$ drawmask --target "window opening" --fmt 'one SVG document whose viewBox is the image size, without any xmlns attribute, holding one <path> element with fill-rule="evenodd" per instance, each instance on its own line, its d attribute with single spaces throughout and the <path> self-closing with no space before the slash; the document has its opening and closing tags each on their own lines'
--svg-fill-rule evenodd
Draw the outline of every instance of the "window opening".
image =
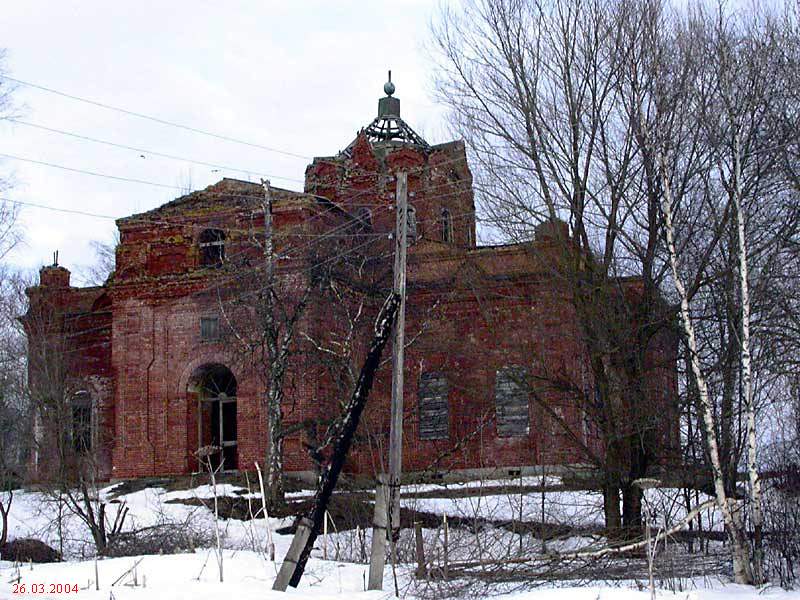
<svg viewBox="0 0 800 600">
<path fill-rule="evenodd" d="M 499 437 L 522 437 L 529 435 L 529 398 L 527 386 L 527 371 L 524 367 L 516 366 L 507 366 L 498 370 L 496 375 L 495 394 L 497 430 Z"/>
<path fill-rule="evenodd" d="M 448 383 L 444 374 L 432 372 L 420 374 L 418 391 L 419 411 L 419 436 L 421 440 L 447 439 L 449 435 L 449 420 Z"/>
<path fill-rule="evenodd" d="M 220 337 L 219 330 L 219 317 L 200 317 L 200 336 L 202 341 L 209 342 L 218 341 Z"/>
<path fill-rule="evenodd" d="M 406 217 L 407 221 L 407 239 L 411 241 L 416 240 L 417 236 L 417 226 L 416 209 L 412 205 L 408 204 L 407 207 L 407 213 Z"/>
<path fill-rule="evenodd" d="M 453 240 L 453 231 L 452 220 L 450 212 L 448 209 L 443 209 L 441 213 L 441 238 L 443 242 L 447 243 L 451 243 Z"/>
<path fill-rule="evenodd" d="M 222 365 L 215 365 L 207 369 L 200 380 L 198 431 L 199 447 L 211 447 L 215 450 L 209 454 L 212 468 L 230 472 L 238 468 L 237 388 L 237 382 L 230 370 Z"/>
<path fill-rule="evenodd" d="M 199 237 L 200 260 L 201 266 L 208 267 L 218 267 L 223 264 L 225 257 L 225 233 L 219 229 L 207 229 L 202 231 Z"/>
<path fill-rule="evenodd" d="M 92 449 L 92 406 L 91 397 L 88 392 L 83 391 L 75 394 L 72 401 L 72 440 L 73 448 L 77 453 L 82 454 L 89 453 Z"/>
</svg>

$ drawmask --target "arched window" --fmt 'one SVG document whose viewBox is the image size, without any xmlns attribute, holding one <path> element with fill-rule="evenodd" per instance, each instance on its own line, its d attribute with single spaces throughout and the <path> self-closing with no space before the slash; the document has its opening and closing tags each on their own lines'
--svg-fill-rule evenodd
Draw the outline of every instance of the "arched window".
<svg viewBox="0 0 800 600">
<path fill-rule="evenodd" d="M 372 228 L 372 214 L 368 207 L 361 207 L 357 213 L 357 218 L 359 223 L 363 228 L 368 230 Z"/>
<path fill-rule="evenodd" d="M 417 236 L 417 224 L 416 211 L 413 205 L 409 204 L 407 206 L 407 239 L 410 241 L 416 240 Z"/>
<path fill-rule="evenodd" d="M 451 215 L 449 210 L 445 208 L 441 212 L 441 238 L 443 242 L 447 243 L 451 243 L 453 240 L 453 228 Z"/>
<path fill-rule="evenodd" d="M 220 267 L 224 261 L 225 255 L 225 233 L 219 229 L 207 229 L 201 232 L 198 240 L 200 252 L 200 264 L 204 267 Z"/>
<path fill-rule="evenodd" d="M 93 430 L 92 400 L 90 394 L 85 391 L 80 391 L 74 394 L 71 404 L 72 416 L 72 445 L 75 452 L 81 454 L 87 453 L 92 450 Z"/>
</svg>

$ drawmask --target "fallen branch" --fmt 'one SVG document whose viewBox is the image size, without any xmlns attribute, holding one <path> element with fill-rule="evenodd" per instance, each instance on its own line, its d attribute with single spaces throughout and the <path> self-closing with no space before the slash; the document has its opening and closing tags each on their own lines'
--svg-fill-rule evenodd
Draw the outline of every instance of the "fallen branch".
<svg viewBox="0 0 800 600">
<path fill-rule="evenodd" d="M 494 566 L 506 564 L 522 564 L 538 562 L 548 562 L 587 558 L 600 558 L 607 555 L 628 552 L 648 545 L 647 539 L 621 546 L 606 547 L 598 550 L 587 550 L 569 553 L 561 553 L 553 552 L 537 557 L 514 557 L 498 560 L 483 560 L 450 564 L 449 569 L 465 569 L 488 566 Z M 676 533 L 682 529 L 701 512 L 716 505 L 716 499 L 707 501 L 691 510 L 685 517 L 674 526 L 661 532 L 650 541 L 650 543 L 657 543 L 661 540 Z"/>
<path fill-rule="evenodd" d="M 142 561 L 144 557 L 142 557 L 135 561 L 133 565 L 121 575 L 112 583 L 111 587 L 113 587 L 126 576 L 130 574 Z"/>
</svg>

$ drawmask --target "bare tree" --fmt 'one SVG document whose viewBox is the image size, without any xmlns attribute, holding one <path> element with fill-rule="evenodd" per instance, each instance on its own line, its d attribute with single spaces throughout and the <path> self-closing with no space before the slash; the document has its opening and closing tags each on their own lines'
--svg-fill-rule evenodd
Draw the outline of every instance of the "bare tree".
<svg viewBox="0 0 800 600">
<path fill-rule="evenodd" d="M 650 57 L 640 29 L 657 29 L 664 21 L 658 3 L 634 2 L 615 3 L 541 0 L 492 2 L 469 1 L 461 13 L 445 8 L 433 38 L 441 60 L 438 84 L 441 99 L 451 108 L 454 127 L 466 137 L 477 162 L 476 182 L 481 210 L 490 226 L 507 240 L 529 241 L 538 225 L 560 219 L 569 223 L 569 229 L 551 228 L 564 249 L 564 257 L 550 262 L 555 282 L 568 288 L 585 344 L 591 384 L 570 383 L 584 398 L 583 407 L 599 431 L 606 450 L 597 464 L 603 473 L 608 527 L 641 525 L 641 490 L 631 484 L 659 461 L 656 416 L 643 408 L 652 405 L 645 394 L 653 365 L 648 356 L 655 346 L 667 342 L 674 310 L 662 299 L 660 286 L 664 276 L 658 215 L 659 186 L 651 156 L 642 149 L 639 110 L 648 110 L 646 62 Z M 625 280 L 632 274 L 639 279 L 633 286 Z"/>
<path fill-rule="evenodd" d="M 27 311 L 21 318 L 28 340 L 28 401 L 34 414 L 33 463 L 34 477 L 48 496 L 75 516 L 88 528 L 98 554 L 104 554 L 123 529 L 128 511 L 124 503 L 111 503 L 101 492 L 100 482 L 108 479 L 103 470 L 112 441 L 98 422 L 97 407 L 80 372 L 76 350 L 81 329 L 74 315 L 66 314 L 57 297 L 41 294 L 35 287 L 27 290 L 30 299 Z M 63 268 L 53 265 L 50 270 L 56 271 Z"/>
<path fill-rule="evenodd" d="M 87 286 L 103 286 L 113 274 L 116 267 L 116 250 L 120 242 L 119 231 L 115 230 L 113 235 L 108 241 L 92 240 L 90 245 L 94 253 L 94 262 L 86 267 L 79 273 Z"/>
<path fill-rule="evenodd" d="M 674 225 L 672 219 L 673 198 L 671 192 L 671 184 L 666 173 L 665 163 L 661 163 L 664 176 L 664 214 L 667 243 L 675 286 L 681 301 L 681 320 L 686 334 L 694 379 L 698 388 L 702 418 L 705 424 L 707 450 L 711 464 L 715 489 L 717 505 L 723 515 L 727 532 L 731 543 L 734 562 L 734 575 L 737 583 L 753 583 L 753 576 L 749 559 L 746 553 L 744 537 L 740 519 L 736 515 L 735 499 L 730 498 L 726 492 L 716 433 L 714 410 L 706 381 L 698 356 L 695 332 L 689 309 L 688 294 L 680 276 L 674 239 Z"/>
<path fill-rule="evenodd" d="M 18 222 L 18 206 L 5 197 L 5 193 L 13 186 L 13 177 L 9 174 L 0 173 L 0 491 L 5 495 L 0 500 L 0 516 L 2 523 L 0 534 L 0 545 L 5 544 L 8 534 L 8 515 L 13 499 L 13 489 L 21 483 L 25 473 L 25 463 L 31 424 L 24 393 L 25 357 L 24 337 L 17 318 L 24 304 L 24 296 L 21 292 L 21 278 L 5 263 L 9 252 L 16 247 L 22 237 Z M 7 68 L 5 62 L 5 50 L 0 48 L 0 121 L 13 117 L 17 109 L 13 101 L 14 86 L 4 78 Z"/>
<path fill-rule="evenodd" d="M 5 197 L 5 193 L 13 186 L 13 175 L 8 173 L 0 173 L 0 261 L 2 261 L 21 239 L 21 232 L 17 225 L 18 206 Z M 6 50 L 0 47 L 0 121 L 12 118 L 16 115 L 18 108 L 13 101 L 15 86 L 3 76 L 7 73 L 6 58 Z"/>
<path fill-rule="evenodd" d="M 24 278 L 4 270 L 0 274 L 0 491 L 6 496 L 0 499 L 0 516 L 2 520 L 2 529 L 0 533 L 0 545 L 6 542 L 8 531 L 7 518 L 13 498 L 13 490 L 21 485 L 25 479 L 31 448 L 32 419 L 25 393 L 25 358 L 26 348 L 24 335 L 18 317 L 24 310 Z"/>
<path fill-rule="evenodd" d="M 311 370 L 329 371 L 330 363 L 318 360 L 322 355 L 333 356 L 323 350 L 333 336 L 345 344 L 352 344 L 352 331 L 342 333 L 343 339 L 330 329 L 320 330 L 323 314 L 329 318 L 360 303 L 348 273 L 362 265 L 364 248 L 373 238 L 367 236 L 365 242 L 356 236 L 359 220 L 328 203 L 313 203 L 309 208 L 314 215 L 295 224 L 284 223 L 276 229 L 274 219 L 292 209 L 291 200 L 279 197 L 283 194 L 264 180 L 261 210 L 253 215 L 251 236 L 244 243 L 247 247 L 237 256 L 224 261 L 222 277 L 234 278 L 234 284 L 218 288 L 218 303 L 231 336 L 233 351 L 244 364 L 256 364 L 265 389 L 263 403 L 266 412 L 268 436 L 265 479 L 268 509 L 272 512 L 284 506 L 283 467 L 283 446 L 287 436 L 305 433 L 313 445 L 314 431 L 332 420 L 322 413 L 314 423 L 301 419 L 286 425 L 286 414 L 294 409 L 289 392 L 299 379 L 311 377 Z M 320 302 L 314 310 L 309 310 L 309 300 L 313 294 Z M 338 362 L 335 369 L 341 369 L 344 363 Z M 346 303 L 340 302 L 346 293 Z"/>
<path fill-rule="evenodd" d="M 219 448 L 203 447 L 197 451 L 198 458 L 201 464 L 208 474 L 212 492 L 214 509 L 214 526 L 216 545 L 215 552 L 218 565 L 219 576 L 219 580 L 222 584 L 224 575 L 223 566 L 223 552 L 220 533 L 219 514 L 219 504 L 217 486 L 217 474 L 224 464 L 220 463 L 214 465 L 211 456 L 219 452 Z"/>
<path fill-rule="evenodd" d="M 796 78 L 797 64 L 791 57 L 797 54 L 799 38 L 782 13 L 756 12 L 747 16 L 728 14 L 721 8 L 712 14 L 697 9 L 691 19 L 692 35 L 699 40 L 697 58 L 705 76 L 697 79 L 690 94 L 702 143 L 708 150 L 709 162 L 697 175 L 701 184 L 687 202 L 701 203 L 709 213 L 720 215 L 719 222 L 727 224 L 718 246 L 710 244 L 701 251 L 713 254 L 708 270 L 701 269 L 709 283 L 696 299 L 706 305 L 693 314 L 700 341 L 699 354 L 715 357 L 716 363 L 705 361 L 704 376 L 708 382 L 718 379 L 714 437 L 718 437 L 723 484 L 730 497 L 742 496 L 736 489 L 739 468 L 746 463 L 749 496 L 747 507 L 753 531 L 752 575 L 756 582 L 763 582 L 763 518 L 758 453 L 757 416 L 772 395 L 769 391 L 786 361 L 769 352 L 777 323 L 790 324 L 797 309 L 776 301 L 776 279 L 785 276 L 786 257 L 800 224 L 797 201 L 792 196 L 792 181 L 785 174 L 785 149 L 796 146 L 798 131 L 785 128 L 786 121 L 796 121 L 799 106 L 786 92 L 788 79 Z M 684 258 L 694 251 L 684 246 Z M 708 240 L 701 231 L 698 239 Z"/>
<path fill-rule="evenodd" d="M 600 433 L 605 451 L 595 463 L 605 475 L 606 524 L 619 525 L 617 493 L 623 492 L 622 524 L 639 525 L 641 494 L 631 483 L 665 457 L 653 455 L 651 414 L 636 411 L 647 406 L 648 354 L 658 336 L 671 335 L 677 314 L 689 366 L 682 380 L 689 420 L 690 439 L 702 438 L 705 450 L 694 455 L 706 462 L 734 547 L 739 580 L 760 579 L 760 533 L 755 533 L 755 575 L 751 572 L 742 526 L 735 520 L 744 510 L 729 504 L 743 495 L 735 488 L 742 457 L 747 455 L 750 522 L 760 531 L 758 464 L 758 410 L 778 381 L 785 381 L 798 308 L 789 282 L 797 235 L 797 94 L 799 41 L 795 17 L 786 7 L 739 14 L 722 7 L 712 14 L 700 8 L 680 9 L 662 0 L 634 0 L 616 3 L 563 0 L 470 1 L 460 10 L 445 8 L 433 33 L 441 65 L 437 82 L 441 98 L 452 108 L 453 125 L 466 136 L 478 164 L 476 179 L 482 212 L 495 233 L 516 241 L 530 240 L 539 224 L 559 218 L 570 223 L 561 233 L 565 258 L 551 261 L 553 274 L 569 291 L 581 328 L 597 402 L 581 401 Z M 581 385 L 544 370 L 541 379 L 581 399 Z M 666 245 L 663 223 L 668 202 L 672 240 Z M 641 284 L 637 294 L 624 290 L 628 275 Z M 677 297 L 668 284 L 669 274 L 681 286 Z M 570 423 L 551 414 L 569 436 Z"/>
</svg>

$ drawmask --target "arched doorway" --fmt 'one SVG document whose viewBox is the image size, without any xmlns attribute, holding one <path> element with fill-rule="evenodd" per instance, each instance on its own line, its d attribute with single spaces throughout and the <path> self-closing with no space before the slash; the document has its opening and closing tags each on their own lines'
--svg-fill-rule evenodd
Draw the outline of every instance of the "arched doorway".
<svg viewBox="0 0 800 600">
<path fill-rule="evenodd" d="M 198 448 L 209 449 L 212 468 L 220 468 L 224 471 L 238 470 L 237 407 L 237 384 L 235 376 L 228 368 L 220 364 L 202 366 L 196 371 L 189 384 L 189 391 L 195 393 L 197 398 L 197 434 Z"/>
</svg>

